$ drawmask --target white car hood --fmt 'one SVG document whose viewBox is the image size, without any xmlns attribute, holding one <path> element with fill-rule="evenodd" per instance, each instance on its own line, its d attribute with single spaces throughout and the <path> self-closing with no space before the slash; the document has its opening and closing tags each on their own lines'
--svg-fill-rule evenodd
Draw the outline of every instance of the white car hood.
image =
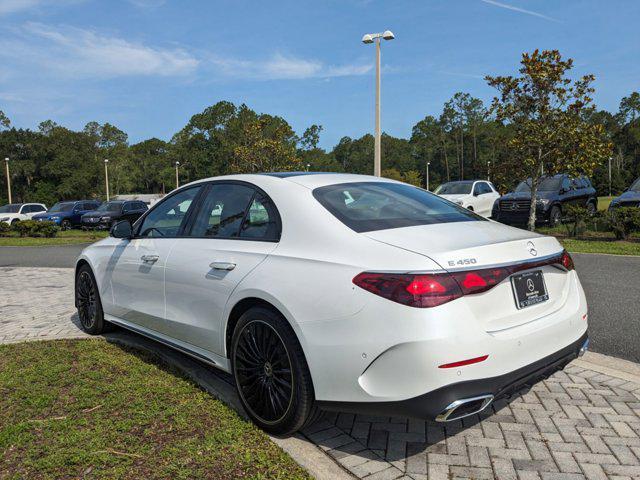
<svg viewBox="0 0 640 480">
<path fill-rule="evenodd" d="M 478 267 L 512 263 L 539 258 L 561 252 L 562 248 L 558 241 L 554 238 L 515 228 L 491 221 L 469 221 L 463 222 L 433 224 L 383 230 L 363 233 L 369 238 L 426 256 L 438 263 L 442 268 L 451 269 L 466 267 Z"/>
<path fill-rule="evenodd" d="M 441 197 L 452 202 L 454 202 L 458 200 L 463 200 L 467 199 L 471 195 L 467 194 L 444 194 L 442 195 L 438 195 Z"/>
</svg>

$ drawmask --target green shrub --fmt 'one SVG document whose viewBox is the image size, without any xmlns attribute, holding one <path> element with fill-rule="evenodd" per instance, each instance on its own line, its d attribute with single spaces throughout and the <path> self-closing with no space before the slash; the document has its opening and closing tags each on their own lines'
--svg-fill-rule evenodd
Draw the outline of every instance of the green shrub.
<svg viewBox="0 0 640 480">
<path fill-rule="evenodd" d="M 609 227 L 613 232 L 618 240 L 624 240 L 628 238 L 632 232 L 640 232 L 640 209 L 636 208 L 621 207 L 610 210 L 607 216 L 607 219 Z"/>
<path fill-rule="evenodd" d="M 586 207 L 574 205 L 569 205 L 565 207 L 565 217 L 563 224 L 567 231 L 567 234 L 571 237 L 575 237 L 587 230 L 587 223 L 592 220 L 593 215 L 589 213 Z"/>
<path fill-rule="evenodd" d="M 11 227 L 8 223 L 4 222 L 0 222 L 0 237 L 5 237 L 9 236 L 11 229 Z"/>
<path fill-rule="evenodd" d="M 31 220 L 15 222 L 12 226 L 13 230 L 17 232 L 20 237 L 46 237 L 48 238 L 55 237 L 58 231 L 58 227 L 52 222 L 43 222 Z"/>
</svg>

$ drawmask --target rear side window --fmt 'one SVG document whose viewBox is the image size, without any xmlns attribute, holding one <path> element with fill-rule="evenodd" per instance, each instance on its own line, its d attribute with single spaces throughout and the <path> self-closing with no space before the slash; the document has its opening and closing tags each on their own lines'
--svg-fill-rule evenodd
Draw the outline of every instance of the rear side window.
<svg viewBox="0 0 640 480">
<path fill-rule="evenodd" d="M 254 189 L 244 185 L 219 183 L 211 186 L 203 199 L 202 204 L 191 231 L 190 236 L 199 237 L 230 238 L 237 238 L 240 234 L 240 227 L 245 216 L 246 211 L 255 193 Z"/>
<path fill-rule="evenodd" d="M 422 189 L 404 184 L 380 182 L 358 182 L 325 186 L 313 190 L 313 194 L 317 201 L 343 223 L 356 232 L 363 232 L 420 225 L 472 221 L 487 221 L 483 218 Z"/>
<path fill-rule="evenodd" d="M 279 228 L 277 218 L 277 213 L 271 199 L 260 193 L 256 193 L 250 207 L 245 216 L 240 233 L 241 238 L 265 240 L 275 241 L 279 239 Z"/>
</svg>

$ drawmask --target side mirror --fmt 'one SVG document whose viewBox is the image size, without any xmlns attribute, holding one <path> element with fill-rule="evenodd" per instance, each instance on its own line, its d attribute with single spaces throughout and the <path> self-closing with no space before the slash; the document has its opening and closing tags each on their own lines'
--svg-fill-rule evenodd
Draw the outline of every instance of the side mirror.
<svg viewBox="0 0 640 480">
<path fill-rule="evenodd" d="M 132 227 L 130 222 L 126 220 L 117 222 L 113 225 L 110 231 L 110 235 L 115 238 L 125 239 L 129 239 L 133 237 L 133 232 Z"/>
</svg>

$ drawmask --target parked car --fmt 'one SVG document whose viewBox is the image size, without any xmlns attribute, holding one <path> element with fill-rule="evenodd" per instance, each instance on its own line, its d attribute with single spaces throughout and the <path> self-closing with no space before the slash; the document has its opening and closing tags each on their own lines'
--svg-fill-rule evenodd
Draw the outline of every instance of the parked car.
<svg viewBox="0 0 640 480">
<path fill-rule="evenodd" d="M 162 199 L 132 226 L 127 220 L 113 225 L 111 236 L 85 248 L 76 262 L 75 302 L 83 330 L 98 335 L 111 323 L 137 332 L 233 374 L 240 400 L 252 420 L 268 432 L 287 435 L 306 425 L 320 409 L 452 421 L 480 412 L 496 399 L 505 398 L 562 368 L 587 348 L 587 303 L 571 258 L 556 239 L 493 222 L 422 189 L 388 179 L 348 174 L 313 174 L 291 172 L 210 178 L 183 186 Z"/>
<path fill-rule="evenodd" d="M 67 230 L 74 227 L 79 227 L 81 224 L 81 219 L 82 215 L 99 207 L 101 202 L 96 200 L 80 200 L 78 201 L 70 201 L 58 202 L 45 213 L 34 215 L 33 219 L 40 221 L 51 221 L 60 226 L 62 230 Z"/>
<path fill-rule="evenodd" d="M 491 182 L 483 180 L 470 180 L 468 181 L 456 181 L 444 183 L 437 188 L 434 193 L 461 206 L 477 213 L 485 217 L 490 217 L 492 214 L 492 208 L 496 199 L 501 196 Z"/>
<path fill-rule="evenodd" d="M 597 201 L 596 191 L 587 177 L 583 176 L 573 178 L 566 174 L 560 174 L 553 176 L 543 177 L 540 181 L 536 198 L 536 220 L 538 224 L 558 225 L 561 221 L 568 205 L 577 205 L 585 207 L 591 213 L 595 213 L 597 209 Z M 494 219 L 506 224 L 519 225 L 526 224 L 528 221 L 531 202 L 531 178 L 519 183 L 514 191 L 502 196 L 494 203 L 492 215 Z"/>
<path fill-rule="evenodd" d="M 640 178 L 638 178 L 624 193 L 617 197 L 612 200 L 610 204 L 609 209 L 620 207 L 640 207 Z"/>
<path fill-rule="evenodd" d="M 148 209 L 147 205 L 142 201 L 111 201 L 102 204 L 96 210 L 88 212 L 82 216 L 81 223 L 83 228 L 92 228 L 109 229 L 114 222 L 121 220 L 127 220 L 133 223 Z"/>
<path fill-rule="evenodd" d="M 15 204 L 8 204 L 0 207 L 0 222 L 12 224 L 19 221 L 32 219 L 31 218 L 36 214 L 40 212 L 46 212 L 47 210 L 46 205 L 39 203 L 17 203 Z"/>
</svg>

